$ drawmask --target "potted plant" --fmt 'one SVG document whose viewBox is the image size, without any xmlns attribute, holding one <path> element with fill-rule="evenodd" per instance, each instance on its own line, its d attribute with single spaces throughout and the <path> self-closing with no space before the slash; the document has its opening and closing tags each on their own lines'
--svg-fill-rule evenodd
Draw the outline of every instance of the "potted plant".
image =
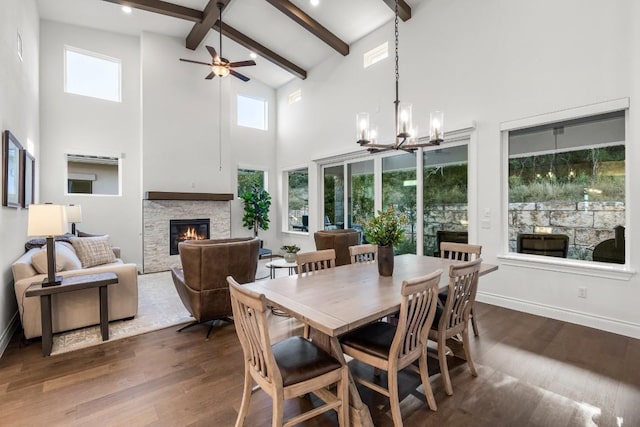
<svg viewBox="0 0 640 427">
<path fill-rule="evenodd" d="M 366 239 L 371 243 L 378 245 L 378 264 L 379 274 L 383 276 L 391 276 L 393 272 L 394 260 L 394 256 L 393 247 L 402 241 L 404 233 L 404 227 L 407 223 L 406 216 L 397 214 L 394 208 L 390 207 L 376 213 L 378 214 L 364 223 L 363 228 Z"/>
<path fill-rule="evenodd" d="M 239 196 L 244 202 L 244 208 L 243 225 L 249 229 L 253 229 L 254 237 L 258 237 L 258 229 L 268 230 L 269 226 L 269 211 L 271 203 L 271 196 L 265 189 L 257 186 L 252 186 L 251 190 Z"/>
<path fill-rule="evenodd" d="M 296 260 L 296 253 L 300 251 L 300 247 L 294 244 L 295 245 L 283 245 L 281 248 L 282 251 L 284 251 L 284 258 L 286 262 L 291 263 L 295 262 Z"/>
</svg>

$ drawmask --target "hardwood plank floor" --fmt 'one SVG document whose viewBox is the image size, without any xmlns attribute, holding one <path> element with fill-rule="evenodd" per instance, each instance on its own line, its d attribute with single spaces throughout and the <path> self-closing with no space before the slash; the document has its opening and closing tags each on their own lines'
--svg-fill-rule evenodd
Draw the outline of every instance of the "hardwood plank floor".
<svg viewBox="0 0 640 427">
<path fill-rule="evenodd" d="M 178 333 L 171 328 L 43 359 L 39 340 L 23 346 L 15 336 L 0 360 L 0 425 L 17 426 L 51 425 L 144 426 L 233 426 L 240 403 L 243 375 L 242 353 L 233 325 L 220 322 L 209 341 L 205 340 L 206 327 L 195 327 Z M 612 426 L 640 426 L 640 340 L 625 337 L 559 321 L 539 317 L 479 303 L 476 310 L 481 337 L 471 339 L 473 356 L 479 373 L 477 379 L 471 376 L 466 365 L 457 359 L 452 360 L 451 374 L 455 395 L 447 397 L 439 374 L 432 375 L 431 380 L 438 406 L 438 412 L 430 412 L 422 395 L 419 378 L 409 371 L 401 374 L 402 413 L 405 426 Z M 246 426 L 269 426 L 271 422 L 271 400 L 259 390 L 252 399 Z M 391 426 L 388 399 L 360 387 L 362 398 L 371 410 L 376 426 Z M 278 340 L 302 329 L 295 320 L 275 316 L 271 318 L 273 340 Z M 284 407 L 288 417 L 317 402 L 313 399 L 301 398 L 288 401 Z M 336 416 L 326 415 L 301 425 L 314 427 L 337 425 Z M 373 379 L 372 369 L 352 361 L 352 369 Z M 430 369 L 437 373 L 437 360 L 429 359 Z"/>
</svg>

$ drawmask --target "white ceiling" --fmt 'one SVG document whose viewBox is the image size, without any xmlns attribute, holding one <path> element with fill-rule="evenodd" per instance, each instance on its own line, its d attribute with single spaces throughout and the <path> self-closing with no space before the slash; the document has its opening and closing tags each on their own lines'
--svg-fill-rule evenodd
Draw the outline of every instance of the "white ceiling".
<svg viewBox="0 0 640 427">
<path fill-rule="evenodd" d="M 300 26 L 264 0 L 232 0 L 223 13 L 223 22 L 229 25 L 307 71 L 331 56 L 340 54 Z M 125 34 L 140 35 L 144 30 L 185 39 L 193 26 L 192 22 L 135 9 L 131 15 L 124 14 L 119 5 L 101 0 L 36 0 L 41 18 Z M 297 6 L 349 45 L 368 34 L 393 18 L 393 11 L 381 0 L 321 0 L 318 7 L 311 6 L 309 0 L 290 0 Z M 257 57 L 257 66 L 244 68 L 239 71 L 276 89 L 296 77 L 265 59 Z M 202 46 L 209 45 L 219 48 L 218 33 L 212 29 L 196 51 L 185 49 L 184 58 L 207 62 L 211 59 Z M 223 37 L 223 54 L 231 61 L 249 60 L 249 50 L 230 40 Z M 203 11 L 209 0 L 167 0 L 173 3 Z M 414 10 L 423 0 L 405 0 Z"/>
</svg>

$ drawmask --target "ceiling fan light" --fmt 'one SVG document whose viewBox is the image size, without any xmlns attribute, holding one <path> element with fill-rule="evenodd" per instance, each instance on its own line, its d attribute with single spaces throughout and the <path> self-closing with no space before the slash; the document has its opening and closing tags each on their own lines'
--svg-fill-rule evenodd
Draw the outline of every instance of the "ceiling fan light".
<svg viewBox="0 0 640 427">
<path fill-rule="evenodd" d="M 229 68 L 221 64 L 215 64 L 213 65 L 212 66 L 212 70 L 215 75 L 219 77 L 226 77 L 230 72 Z"/>
</svg>

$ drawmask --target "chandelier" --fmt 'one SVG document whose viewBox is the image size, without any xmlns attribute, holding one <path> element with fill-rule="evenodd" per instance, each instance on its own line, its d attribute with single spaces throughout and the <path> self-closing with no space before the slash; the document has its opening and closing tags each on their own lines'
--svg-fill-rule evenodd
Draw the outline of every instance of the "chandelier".
<svg viewBox="0 0 640 427">
<path fill-rule="evenodd" d="M 430 128 L 428 140 L 424 141 L 425 138 L 418 139 L 418 128 L 413 126 L 412 117 L 412 104 L 399 102 L 399 32 L 398 28 L 399 16 L 398 0 L 395 0 L 395 7 L 395 129 L 396 135 L 393 143 L 385 144 L 378 142 L 377 127 L 370 122 L 369 112 L 361 112 L 356 115 L 357 143 L 372 153 L 389 150 L 400 150 L 412 152 L 418 148 L 439 145 L 443 140 L 443 121 L 444 115 L 440 110 L 430 113 Z"/>
</svg>

